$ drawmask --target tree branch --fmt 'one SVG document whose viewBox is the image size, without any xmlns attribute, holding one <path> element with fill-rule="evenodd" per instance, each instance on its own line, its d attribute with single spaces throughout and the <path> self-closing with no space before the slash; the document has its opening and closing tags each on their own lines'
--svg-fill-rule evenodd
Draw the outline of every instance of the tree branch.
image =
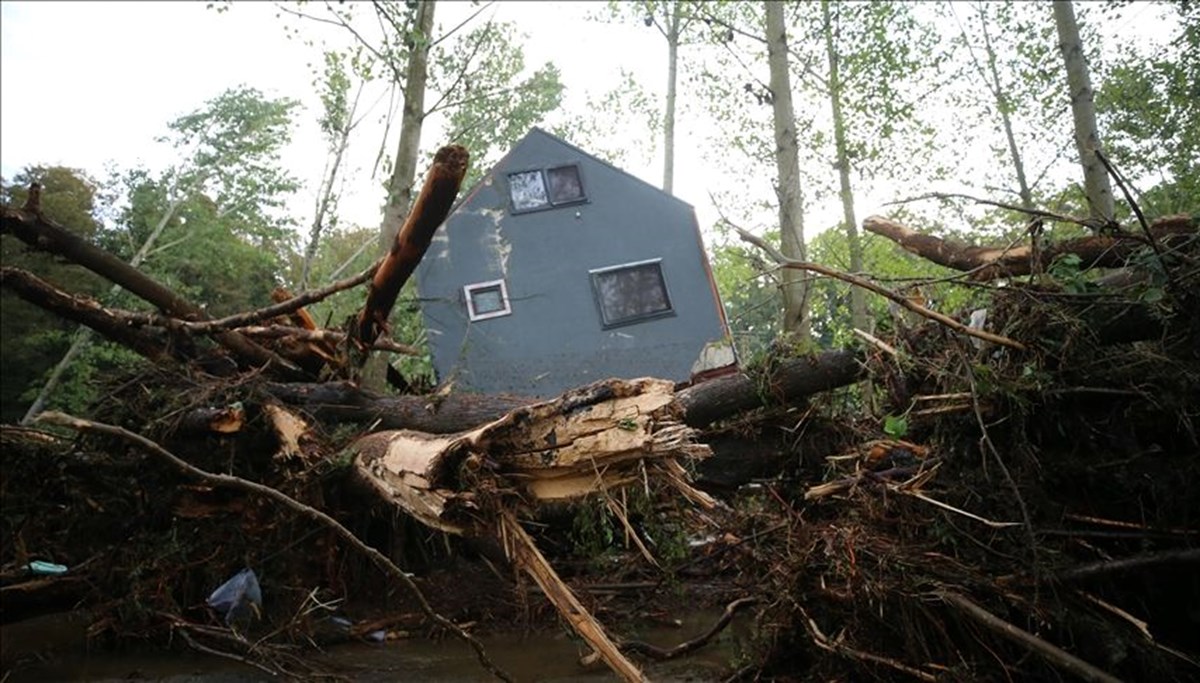
<svg viewBox="0 0 1200 683">
<path fill-rule="evenodd" d="M 481 643 L 460 627 L 433 609 L 410 574 L 402 570 L 379 551 L 365 544 L 344 526 L 324 512 L 300 502 L 271 487 L 231 475 L 210 473 L 189 463 L 145 437 L 116 426 L 79 418 L 59 412 L 48 411 L 39 415 L 38 422 L 66 427 L 80 432 L 102 434 L 122 439 L 161 459 L 185 474 L 216 487 L 231 488 L 270 499 L 297 513 L 314 520 L 332 531 L 347 544 L 365 555 L 388 574 L 401 582 L 415 598 L 426 617 L 452 633 L 472 647 L 484 668 L 501 680 L 509 681 L 513 680 L 489 659 Z"/>
</svg>

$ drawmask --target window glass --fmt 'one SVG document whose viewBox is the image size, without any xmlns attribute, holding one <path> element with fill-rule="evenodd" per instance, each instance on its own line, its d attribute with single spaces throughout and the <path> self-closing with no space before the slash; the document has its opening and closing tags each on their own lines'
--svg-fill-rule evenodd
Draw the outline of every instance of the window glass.
<svg viewBox="0 0 1200 683">
<path fill-rule="evenodd" d="M 534 209 L 549 205 L 549 201 L 541 171 L 534 171 L 509 174 L 509 186 L 513 209 L 519 211 Z"/>
<path fill-rule="evenodd" d="M 594 290 L 599 304 L 604 325 L 611 326 L 624 324 L 668 313 L 672 310 L 659 260 L 592 271 Z"/>
<path fill-rule="evenodd" d="M 579 201 L 585 198 L 577 166 L 571 165 L 556 168 L 552 168 L 547 171 L 550 201 L 554 204 L 559 204 Z"/>
<path fill-rule="evenodd" d="M 468 315 L 471 320 L 481 320 L 510 314 L 511 310 L 504 283 L 503 281 L 493 281 L 464 286 L 468 310 Z"/>
</svg>

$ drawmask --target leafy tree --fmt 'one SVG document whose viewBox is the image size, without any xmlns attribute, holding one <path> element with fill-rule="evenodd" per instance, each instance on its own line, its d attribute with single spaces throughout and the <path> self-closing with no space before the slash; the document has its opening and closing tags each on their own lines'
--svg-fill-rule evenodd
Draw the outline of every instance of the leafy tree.
<svg viewBox="0 0 1200 683">
<path fill-rule="evenodd" d="M 779 220 L 783 255 L 794 260 L 806 260 L 803 206 L 804 201 L 800 178 L 798 142 L 789 63 L 789 42 L 784 23 L 784 9 L 781 3 L 769 0 L 765 5 L 765 28 L 770 76 L 770 91 L 772 95 L 777 181 L 776 190 L 779 200 Z M 810 334 L 810 326 L 808 306 L 808 280 L 802 272 L 794 269 L 787 269 L 782 273 L 784 310 L 783 330 L 795 336 L 798 342 L 807 344 Z"/>
<path fill-rule="evenodd" d="M 279 167 L 279 151 L 290 139 L 291 114 L 297 103 L 286 99 L 269 99 L 255 89 L 237 86 L 208 101 L 203 107 L 168 124 L 171 134 L 158 139 L 175 147 L 183 161 L 158 176 L 137 169 L 117 175 L 113 188 L 123 188 L 128 198 L 114 225 L 96 235 L 101 245 L 123 258 L 219 313 L 266 302 L 277 271 L 292 248 L 294 222 L 284 213 L 285 197 L 297 187 L 291 176 Z M 81 328 L 25 415 L 31 420 L 55 391 L 66 370 L 91 341 L 90 331 Z M 112 286 L 106 299 L 131 307 L 144 305 Z"/>
<path fill-rule="evenodd" d="M 9 424 L 21 419 L 33 397 L 26 393 L 36 387 L 70 346 L 76 327 L 5 290 L 0 293 L 0 338 L 3 348 L 0 358 L 3 380 L 0 384 L 0 420 Z M 25 202 L 30 183 L 37 182 L 41 184 L 41 208 L 46 217 L 81 237 L 92 239 L 100 229 L 99 213 L 100 185 L 80 170 L 63 167 L 30 166 L 19 173 L 10 181 L 0 181 L 0 203 L 19 206 Z M 104 280 L 81 267 L 31 249 L 11 236 L 0 236 L 0 260 L 6 265 L 30 271 L 60 288 L 96 297 L 104 288 Z M 75 405 L 76 391 L 63 391 L 64 405 Z"/>
<path fill-rule="evenodd" d="M 462 52 L 461 46 L 450 49 L 440 46 L 435 49 L 432 85 L 442 95 L 429 112 L 448 110 L 449 139 L 465 146 L 473 156 L 463 186 L 468 187 L 481 177 L 496 160 L 548 114 L 560 106 L 564 89 L 557 66 L 548 62 L 525 78 L 520 78 L 526 67 L 524 55 L 519 43 L 522 37 L 512 23 L 489 22 L 472 30 L 460 42 L 470 46 L 469 52 Z"/>
<path fill-rule="evenodd" d="M 1176 26 L 1153 51 L 1145 55 L 1132 44 L 1127 45 L 1105 76 L 1096 96 L 1098 114 L 1108 134 L 1107 141 L 1118 167 L 1138 185 L 1149 189 L 1141 199 L 1149 213 L 1160 215 L 1181 212 L 1196 212 L 1200 206 L 1200 102 L 1200 61 L 1195 56 L 1200 53 L 1200 4 L 1177 2 L 1160 5 L 1158 21 Z"/>
</svg>

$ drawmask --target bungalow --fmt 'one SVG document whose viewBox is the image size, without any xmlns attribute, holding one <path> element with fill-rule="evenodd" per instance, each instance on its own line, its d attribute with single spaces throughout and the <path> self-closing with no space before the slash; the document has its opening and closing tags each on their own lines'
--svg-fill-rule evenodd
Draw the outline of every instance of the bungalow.
<svg viewBox="0 0 1200 683">
<path fill-rule="evenodd" d="M 465 195 L 439 230 L 417 271 L 417 284 L 434 367 L 440 382 L 454 381 L 457 388 L 546 398 L 602 378 L 650 376 L 684 382 L 736 367 L 725 318 L 692 206 L 546 132 L 535 127 Z"/>
</svg>

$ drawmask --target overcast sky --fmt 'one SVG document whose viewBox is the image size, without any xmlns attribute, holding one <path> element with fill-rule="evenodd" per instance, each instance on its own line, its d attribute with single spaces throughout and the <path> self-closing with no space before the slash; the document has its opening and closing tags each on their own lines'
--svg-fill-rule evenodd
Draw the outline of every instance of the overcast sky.
<svg viewBox="0 0 1200 683">
<path fill-rule="evenodd" d="M 171 162 L 169 146 L 153 142 L 170 120 L 194 110 L 227 88 L 244 82 L 274 96 L 294 97 L 306 104 L 292 145 L 283 162 L 308 185 L 295 212 L 302 223 L 309 214 L 326 152 L 315 122 L 320 106 L 313 92 L 310 63 L 319 60 L 320 50 L 287 38 L 272 2 L 235 3 L 223 14 L 206 8 L 204 2 L 16 2 L 4 0 L 0 25 L 0 171 L 7 179 L 29 164 L 63 164 L 101 176 L 107 162 L 123 168 L 141 164 L 160 169 Z M 600 3 L 505 2 L 495 3 L 483 16 L 516 22 L 530 37 L 524 45 L 527 65 L 532 69 L 549 60 L 558 65 L 568 92 L 564 107 L 582 107 L 589 92 L 599 94 L 617 85 L 621 68 L 635 70 L 647 88 L 660 89 L 665 77 L 665 42 L 653 29 L 635 30 L 586 21 L 587 14 L 604 8 Z M 382 194 L 378 179 L 371 180 L 370 170 L 381 143 L 382 127 L 366 125 L 352 142 L 351 174 L 342 204 L 344 222 L 377 225 Z M 675 193 L 693 204 L 708 200 L 696 146 L 681 145 Z M 660 155 L 634 153 L 625 169 L 654 184 L 661 184 Z M 436 14 L 439 26 L 452 27 L 478 7 L 466 2 L 440 2 Z M 339 42 L 345 35 L 310 22 L 303 27 L 313 36 Z M 438 144 L 436 124 L 423 132 L 423 147 L 435 148 Z M 386 145 L 390 155 L 395 144 L 395 127 Z M 677 134 L 685 141 L 690 133 L 685 125 Z M 382 117 L 387 101 L 375 112 Z"/>
</svg>

